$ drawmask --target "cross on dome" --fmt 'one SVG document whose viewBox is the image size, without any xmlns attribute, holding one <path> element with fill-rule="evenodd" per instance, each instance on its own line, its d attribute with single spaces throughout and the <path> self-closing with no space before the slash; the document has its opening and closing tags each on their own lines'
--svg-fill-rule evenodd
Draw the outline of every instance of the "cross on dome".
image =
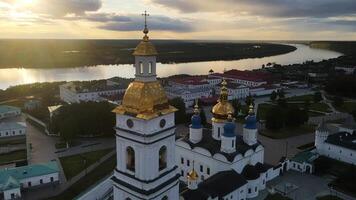
<svg viewBox="0 0 356 200">
<path fill-rule="evenodd" d="M 147 35 L 149 31 L 147 27 L 147 17 L 150 16 L 147 12 L 146 9 L 142 15 L 143 17 L 144 15 L 144 22 L 145 24 L 144 28 L 145 27 L 143 32 L 146 36 Z"/>
</svg>

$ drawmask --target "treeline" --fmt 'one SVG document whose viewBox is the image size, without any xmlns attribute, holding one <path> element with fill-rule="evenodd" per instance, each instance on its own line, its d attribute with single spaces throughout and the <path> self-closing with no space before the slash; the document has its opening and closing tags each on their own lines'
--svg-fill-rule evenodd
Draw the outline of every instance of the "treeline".
<svg viewBox="0 0 356 200">
<path fill-rule="evenodd" d="M 339 75 L 341 76 L 336 76 L 326 82 L 325 89 L 329 94 L 336 95 L 345 97 L 349 97 L 353 98 L 356 97 L 356 76 L 352 75 Z"/>
<path fill-rule="evenodd" d="M 115 106 L 107 102 L 82 102 L 84 103 L 66 105 L 62 106 L 57 114 L 53 116 L 52 122 L 50 128 L 53 133 L 59 133 L 64 141 L 69 142 L 73 139 L 78 136 L 87 136 L 110 135 L 114 135 L 115 118 L 115 114 L 111 112 Z"/>
<path fill-rule="evenodd" d="M 134 62 L 134 57 L 132 56 L 133 50 L 140 41 L 138 40 L 0 40 L 0 68 L 22 67 L 29 68 L 63 68 L 89 66 L 103 64 L 130 64 Z M 278 44 L 256 43 L 241 43 L 178 41 L 158 40 L 153 41 L 159 53 L 158 61 L 163 63 L 223 60 L 229 60 L 270 56 L 287 53 L 295 50 L 296 48 L 292 46 Z"/>
<path fill-rule="evenodd" d="M 312 41 L 314 42 L 310 42 L 310 46 L 314 48 L 318 48 L 336 51 L 348 55 L 356 55 L 356 42 L 354 41 Z"/>
</svg>

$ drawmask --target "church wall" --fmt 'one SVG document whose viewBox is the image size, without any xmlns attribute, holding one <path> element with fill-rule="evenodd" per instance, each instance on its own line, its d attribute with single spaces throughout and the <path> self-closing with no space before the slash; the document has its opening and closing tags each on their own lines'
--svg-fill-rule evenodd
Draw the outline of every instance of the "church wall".
<svg viewBox="0 0 356 200">
<path fill-rule="evenodd" d="M 125 115 L 117 115 L 116 118 L 116 127 L 123 129 L 124 129 L 142 134 L 148 135 L 175 126 L 174 121 L 174 113 L 171 113 L 166 115 L 154 118 L 155 119 L 148 120 L 144 120 Z M 132 128 L 128 128 L 127 121 L 129 119 L 133 120 L 134 125 Z M 165 118 L 166 124 L 163 128 L 161 127 L 160 126 L 160 121 Z"/>
<path fill-rule="evenodd" d="M 58 173 L 51 173 L 53 174 L 49 174 L 40 176 L 32 177 L 20 180 L 20 184 L 21 183 L 23 188 L 27 188 L 36 186 L 45 184 L 47 183 L 51 183 L 51 177 L 53 177 L 53 183 L 57 182 L 59 181 L 58 177 Z M 43 180 L 42 184 L 40 182 L 41 178 Z M 32 186 L 29 186 L 29 182 L 31 182 L 30 185 Z"/>
<path fill-rule="evenodd" d="M 199 176 L 199 181 L 200 183 L 203 177 L 203 181 L 204 180 L 218 172 L 227 170 L 231 169 L 230 165 L 227 161 L 226 163 L 196 152 L 179 146 L 176 146 L 176 160 L 179 170 L 179 174 L 183 172 L 184 176 L 181 176 L 180 179 L 185 182 L 187 181 L 186 178 L 187 173 L 193 169 L 193 160 L 194 162 L 194 167 L 197 172 Z M 189 167 L 188 164 L 188 159 L 189 161 Z M 183 164 L 182 161 L 182 157 L 183 159 Z M 201 171 L 201 167 L 202 165 L 202 169 Z"/>
<path fill-rule="evenodd" d="M 18 198 L 21 197 L 21 193 L 20 188 L 16 188 L 14 189 L 7 190 L 3 192 L 4 196 L 4 200 L 9 200 L 13 199 L 11 195 L 12 193 L 15 197 L 15 200 L 17 196 Z"/>
<path fill-rule="evenodd" d="M 108 193 L 108 192 L 112 191 L 113 185 L 111 179 L 111 177 L 108 178 L 98 184 L 93 188 L 89 191 L 81 196 L 76 198 L 78 200 L 87 200 L 100 199 Z"/>
<path fill-rule="evenodd" d="M 257 180 L 248 180 L 247 186 L 247 190 L 246 197 L 249 198 L 253 198 L 258 196 L 259 190 L 259 186 L 260 178 L 255 179 Z"/>
</svg>

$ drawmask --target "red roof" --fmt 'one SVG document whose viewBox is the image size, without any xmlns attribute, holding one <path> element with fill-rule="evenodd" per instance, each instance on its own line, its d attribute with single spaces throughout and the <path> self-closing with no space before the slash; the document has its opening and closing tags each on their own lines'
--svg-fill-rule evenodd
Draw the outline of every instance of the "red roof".
<svg viewBox="0 0 356 200">
<path fill-rule="evenodd" d="M 262 72 L 250 71 L 232 70 L 230 70 L 223 73 L 224 74 L 219 73 L 215 73 L 211 75 L 213 76 L 224 77 L 224 78 L 237 79 L 251 81 L 258 82 L 262 82 L 266 81 L 271 78 L 270 74 Z"/>
<path fill-rule="evenodd" d="M 171 81 L 181 84 L 188 85 L 200 85 L 209 84 L 205 79 L 207 78 L 204 76 L 190 76 L 188 77 L 184 77 L 172 79 Z"/>
</svg>

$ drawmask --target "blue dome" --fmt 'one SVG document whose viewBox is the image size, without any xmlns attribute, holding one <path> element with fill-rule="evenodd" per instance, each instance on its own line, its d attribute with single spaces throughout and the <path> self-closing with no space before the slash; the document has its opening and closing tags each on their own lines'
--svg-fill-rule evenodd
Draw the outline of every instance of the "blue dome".
<svg viewBox="0 0 356 200">
<path fill-rule="evenodd" d="M 233 137 L 237 136 L 235 134 L 235 130 L 236 126 L 234 122 L 227 122 L 224 126 L 224 131 L 223 136 L 228 137 Z"/>
<path fill-rule="evenodd" d="M 246 120 L 244 128 L 249 129 L 257 129 L 256 122 L 257 124 L 257 120 L 255 115 L 253 114 L 248 115 L 245 119 Z"/>
<path fill-rule="evenodd" d="M 198 129 L 200 129 L 202 127 L 201 122 L 201 118 L 199 114 L 194 114 L 191 118 L 191 128 Z"/>
</svg>

